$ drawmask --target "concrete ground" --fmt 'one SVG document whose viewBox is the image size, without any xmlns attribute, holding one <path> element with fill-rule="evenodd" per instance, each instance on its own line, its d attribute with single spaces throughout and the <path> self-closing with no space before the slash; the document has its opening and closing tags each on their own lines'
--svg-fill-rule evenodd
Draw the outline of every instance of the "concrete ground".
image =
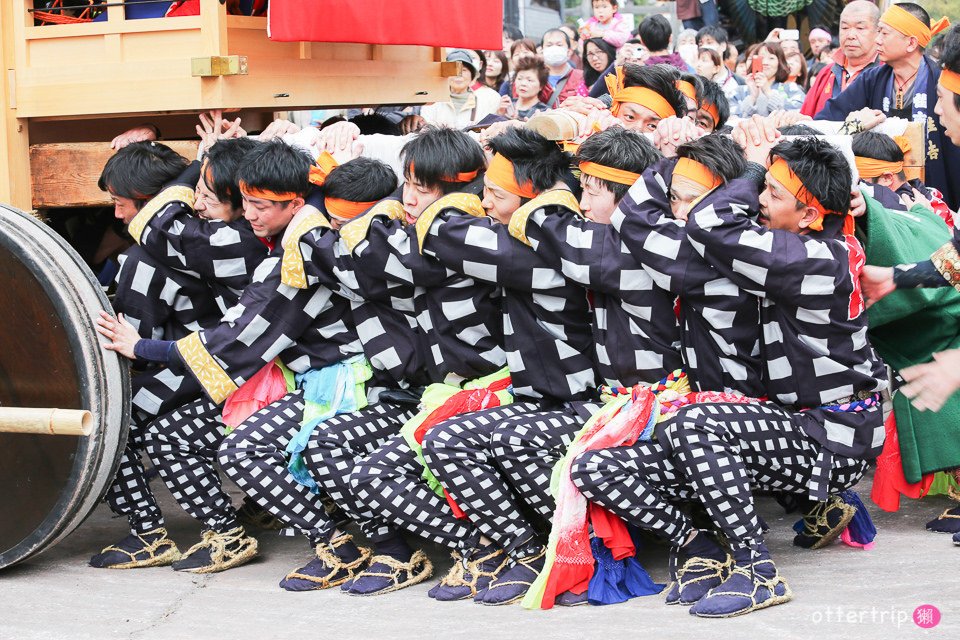
<svg viewBox="0 0 960 640">
<path fill-rule="evenodd" d="M 786 516 L 770 499 L 761 499 L 760 511 L 771 527 L 767 543 L 796 596 L 792 602 L 735 619 L 707 620 L 692 618 L 683 607 L 667 607 L 657 595 L 614 606 L 528 611 L 517 606 L 485 607 L 468 602 L 436 603 L 425 596 L 432 581 L 389 595 L 362 600 L 333 591 L 292 594 L 277 588 L 277 580 L 310 557 L 305 542 L 260 532 L 261 554 L 257 560 L 228 572 L 206 576 L 183 575 L 166 568 L 121 571 L 95 570 L 86 565 L 89 555 L 126 534 L 124 523 L 113 518 L 106 507 L 99 508 L 89 520 L 55 549 L 0 573 L 0 640 L 65 639 L 283 639 L 332 638 L 338 640 L 386 638 L 563 639 L 671 638 L 824 639 L 952 637 L 960 631 L 960 581 L 956 580 L 960 551 L 947 536 L 924 532 L 923 523 L 951 504 L 943 497 L 904 502 L 902 510 L 892 515 L 870 508 L 880 533 L 874 550 L 866 552 L 837 544 L 816 552 L 801 550 L 791 546 L 793 516 Z M 198 539 L 199 529 L 174 503 L 156 480 L 173 538 L 185 549 Z M 666 548 L 650 547 L 642 560 L 655 579 L 666 581 Z M 934 629 L 922 629 L 913 620 L 913 612 L 919 605 L 935 605 L 943 618 Z M 450 566 L 443 551 L 434 547 L 431 552 L 440 573 Z M 868 502 L 869 479 L 857 488 Z"/>
</svg>

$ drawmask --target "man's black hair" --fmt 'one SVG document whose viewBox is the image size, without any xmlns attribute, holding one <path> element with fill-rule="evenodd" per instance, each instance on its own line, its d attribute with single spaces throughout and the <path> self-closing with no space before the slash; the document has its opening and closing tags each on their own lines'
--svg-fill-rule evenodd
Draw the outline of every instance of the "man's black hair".
<svg viewBox="0 0 960 640">
<path fill-rule="evenodd" d="M 720 134 L 710 134 L 683 144 L 677 147 L 677 156 L 681 158 L 685 157 L 700 163 L 707 167 L 714 175 L 722 179 L 726 183 L 741 176 L 746 170 L 747 165 L 743 150 L 731 137 Z"/>
<path fill-rule="evenodd" d="M 922 22 L 922 23 L 928 27 L 932 26 L 929 13 L 921 6 L 917 4 L 908 2 L 904 2 L 902 3 L 897 3 L 894 5 L 906 11 Z"/>
<path fill-rule="evenodd" d="M 771 150 L 770 157 L 771 162 L 777 157 L 783 158 L 808 191 L 827 209 L 842 214 L 847 214 L 850 208 L 852 175 L 849 163 L 840 151 L 823 139 L 810 137 L 780 142 Z"/>
<path fill-rule="evenodd" d="M 521 40 L 524 36 L 521 30 L 515 25 L 507 23 L 504 23 L 503 28 L 503 34 L 507 35 L 511 40 Z"/>
<path fill-rule="evenodd" d="M 577 152 L 578 162 L 590 162 L 609 167 L 640 174 L 663 157 L 660 153 L 645 136 L 618 126 L 614 126 L 590 136 L 581 144 Z M 628 193 L 629 185 L 597 178 L 614 196 L 617 203 Z"/>
<path fill-rule="evenodd" d="M 207 179 L 206 174 L 201 174 L 201 178 L 208 189 L 212 191 L 220 202 L 227 203 L 235 210 L 242 208 L 242 197 L 238 188 L 237 171 L 245 156 L 257 146 L 259 142 L 248 137 L 218 140 L 207 152 L 205 156 L 210 168 L 213 181 L 212 185 Z"/>
<path fill-rule="evenodd" d="M 702 108 L 711 105 L 715 106 L 719 120 L 715 123 L 714 132 L 725 125 L 730 115 L 730 108 L 729 101 L 720 85 L 699 75 L 701 85 L 701 89 L 698 93 Z"/>
<path fill-rule="evenodd" d="M 572 46 L 572 43 L 569 35 L 565 32 L 558 28 L 552 28 L 545 31 L 541 39 L 540 47 L 543 48 L 543 44 L 547 35 L 553 33 L 560 33 L 563 35 L 568 49 Z"/>
<path fill-rule="evenodd" d="M 953 25 L 944 35 L 942 52 L 940 57 L 940 61 L 944 69 L 952 71 L 956 73 L 960 73 L 960 25 Z M 960 109 L 960 94 L 954 93 L 954 104 L 957 109 Z"/>
<path fill-rule="evenodd" d="M 399 124 L 395 123 L 385 116 L 378 113 L 360 114 L 350 119 L 350 122 L 356 125 L 359 129 L 361 135 L 381 134 L 388 135 L 400 135 L 402 134 Z"/>
<path fill-rule="evenodd" d="M 427 125 L 415 137 L 405 144 L 401 151 L 404 178 L 411 179 L 410 166 L 413 164 L 416 180 L 427 188 L 440 188 L 444 194 L 459 191 L 464 184 L 442 180 L 458 174 L 484 170 L 485 162 L 483 151 L 479 144 L 462 131 L 455 129 Z"/>
<path fill-rule="evenodd" d="M 668 48 L 672 34 L 672 28 L 668 20 L 663 16 L 659 14 L 653 14 L 643 19 L 637 30 L 639 38 L 650 52 L 656 52 L 665 50 Z"/>
<path fill-rule="evenodd" d="M 712 37 L 719 45 L 724 46 L 729 42 L 729 35 L 725 28 L 715 25 L 708 25 L 701 28 L 696 35 L 696 45 L 701 46 L 702 40 L 706 37 Z"/>
<path fill-rule="evenodd" d="M 624 87 L 638 86 L 650 89 L 664 97 L 673 108 L 678 117 L 683 117 L 687 111 L 685 96 L 676 88 L 676 83 L 680 76 L 679 71 L 673 66 L 664 64 L 648 65 L 640 65 L 632 63 L 628 63 L 623 66 Z"/>
<path fill-rule="evenodd" d="M 494 153 L 501 155 L 513 163 L 516 181 L 520 184 L 531 183 L 536 191 L 541 192 L 551 189 L 569 173 L 570 156 L 559 148 L 557 144 L 534 131 L 523 128 L 509 128 L 503 133 L 488 140 L 487 144 Z"/>
<path fill-rule="evenodd" d="M 244 157 L 237 171 L 238 180 L 246 183 L 253 188 L 278 192 L 292 192 L 304 198 L 310 189 L 309 174 L 310 167 L 313 163 L 312 158 L 304 151 L 289 145 L 277 139 L 258 145 Z"/>
<path fill-rule="evenodd" d="M 378 201 L 389 196 L 397 188 L 397 177 L 391 168 L 383 162 L 371 158 L 358 157 L 339 166 L 331 172 L 324 183 L 323 190 L 324 197 L 338 198 L 352 202 L 365 202 Z"/>
<path fill-rule="evenodd" d="M 778 128 L 778 131 L 787 136 L 791 136 L 822 135 L 822 132 L 819 131 L 808 125 L 796 123 L 798 124 L 785 125 Z"/>
<path fill-rule="evenodd" d="M 150 199 L 159 193 L 165 184 L 172 182 L 182 173 L 189 164 L 187 160 L 165 145 L 157 142 L 134 142 L 116 152 L 105 164 L 98 182 L 100 190 L 109 192 L 114 195 L 134 200 L 138 209 Z"/>
<path fill-rule="evenodd" d="M 858 157 L 869 158 L 892 163 L 902 162 L 906 159 L 904 152 L 890 136 L 873 131 L 864 131 L 854 135 L 851 142 L 853 154 Z M 905 172 L 901 170 L 896 174 L 899 179 L 906 180 Z"/>
</svg>

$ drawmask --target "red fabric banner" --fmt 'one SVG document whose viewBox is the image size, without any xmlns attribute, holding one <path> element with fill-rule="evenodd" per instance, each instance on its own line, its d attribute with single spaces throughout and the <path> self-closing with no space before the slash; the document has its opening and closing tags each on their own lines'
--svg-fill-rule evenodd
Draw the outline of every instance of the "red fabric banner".
<svg viewBox="0 0 960 640">
<path fill-rule="evenodd" d="M 500 49 L 502 45 L 503 11 L 502 0 L 270 0 L 268 7 L 268 34 L 271 39 L 279 41 L 297 41 L 436 46 L 475 49 Z"/>
</svg>

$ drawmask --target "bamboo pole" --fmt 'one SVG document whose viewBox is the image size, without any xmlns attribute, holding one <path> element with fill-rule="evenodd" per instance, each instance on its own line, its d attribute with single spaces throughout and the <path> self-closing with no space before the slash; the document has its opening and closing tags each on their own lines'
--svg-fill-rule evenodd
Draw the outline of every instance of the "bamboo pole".
<svg viewBox="0 0 960 640">
<path fill-rule="evenodd" d="M 26 408 L 0 407 L 0 433 L 23 433 L 32 434 L 88 436 L 92 430 L 93 420 L 92 415 L 89 411 L 46 408 Z"/>
</svg>

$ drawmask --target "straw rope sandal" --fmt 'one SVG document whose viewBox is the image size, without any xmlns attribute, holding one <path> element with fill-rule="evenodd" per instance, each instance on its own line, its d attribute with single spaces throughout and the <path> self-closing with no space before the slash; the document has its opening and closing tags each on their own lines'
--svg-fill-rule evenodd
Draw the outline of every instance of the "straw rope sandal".
<svg viewBox="0 0 960 640">
<path fill-rule="evenodd" d="M 426 581 L 433 573 L 433 564 L 422 550 L 416 550 L 409 561 L 404 562 L 387 555 L 377 555 L 370 559 L 370 566 L 356 576 L 346 593 L 358 596 L 370 596 L 390 593 Z M 386 584 L 368 592 L 364 587 L 371 582 L 364 583 L 364 579 L 374 579 L 374 584 L 383 580 Z"/>
<path fill-rule="evenodd" d="M 495 606 L 511 604 L 522 599 L 535 581 L 544 567 L 546 550 L 542 548 L 536 553 L 518 559 L 512 567 L 490 585 L 479 601 L 484 605 Z"/>
<path fill-rule="evenodd" d="M 758 610 L 785 603 L 792 599 L 792 592 L 786 581 L 782 578 L 771 560 L 760 560 L 747 566 L 736 565 L 732 571 L 730 577 L 722 584 L 709 592 L 690 608 L 690 613 L 699 617 L 712 618 L 725 618 L 739 616 Z M 769 577 L 756 573 L 756 566 L 767 564 L 774 567 L 774 574 Z"/>
<path fill-rule="evenodd" d="M 670 605 L 679 604 L 685 606 L 693 605 L 708 593 L 712 589 L 719 586 L 729 578 L 732 572 L 734 564 L 733 558 L 728 555 L 725 561 L 721 561 L 711 558 L 697 556 L 687 559 L 677 572 L 666 598 L 666 604 Z"/>
<path fill-rule="evenodd" d="M 816 550 L 824 547 L 836 540 L 852 521 L 856 513 L 856 507 L 845 503 L 840 496 L 830 495 L 827 500 L 816 504 L 812 510 L 802 517 L 803 530 L 795 536 L 793 543 L 796 546 Z"/>
<path fill-rule="evenodd" d="M 131 534 L 116 544 L 105 547 L 100 553 L 91 558 L 89 565 L 97 568 L 124 569 L 166 566 L 180 559 L 181 555 L 174 541 L 169 538 L 166 529 L 161 527 L 142 534 Z"/>
<path fill-rule="evenodd" d="M 317 544 L 315 550 L 317 556 L 306 565 L 287 574 L 280 586 L 285 589 L 292 591 L 320 590 L 339 586 L 354 578 L 360 568 L 366 566 L 372 555 L 371 549 L 364 547 L 355 547 L 358 555 L 353 561 L 346 561 L 337 554 L 336 550 L 344 545 L 353 543 L 353 537 L 348 534 L 342 534 L 329 542 Z"/>
<path fill-rule="evenodd" d="M 184 553 L 181 559 L 173 564 L 174 570 L 200 574 L 214 573 L 223 571 L 246 563 L 257 554 L 258 544 L 256 539 L 247 535 L 242 525 L 225 532 L 220 532 L 209 530 L 203 532 L 201 541 L 193 546 Z"/>
<path fill-rule="evenodd" d="M 427 594 L 438 601 L 453 601 L 473 599 L 484 593 L 505 568 L 508 562 L 508 557 L 502 549 L 489 545 L 473 551 L 467 558 L 457 551 L 452 552 L 454 563 L 452 567 L 436 586 Z"/>
<path fill-rule="evenodd" d="M 944 510 L 942 514 L 935 519 L 926 524 L 926 529 L 933 532 L 954 534 L 960 532 L 960 506 Z"/>
</svg>

